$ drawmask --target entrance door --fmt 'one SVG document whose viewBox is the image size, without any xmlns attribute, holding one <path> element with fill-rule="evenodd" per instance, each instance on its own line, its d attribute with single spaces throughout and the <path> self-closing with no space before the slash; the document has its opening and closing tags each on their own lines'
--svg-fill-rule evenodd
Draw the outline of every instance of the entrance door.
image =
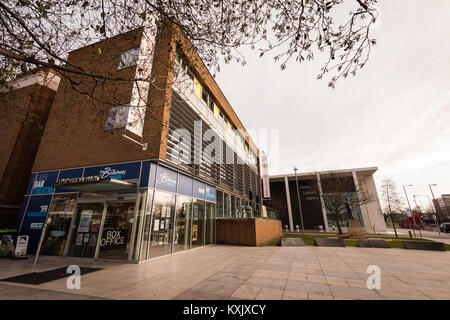
<svg viewBox="0 0 450 320">
<path fill-rule="evenodd" d="M 68 256 L 77 257 L 94 258 L 96 250 L 100 228 L 102 220 L 104 208 L 104 203 L 79 203 L 77 206 L 77 211 L 74 223 L 73 223 L 71 240 L 68 251 Z"/>
<path fill-rule="evenodd" d="M 104 259 L 127 260 L 131 244 L 131 236 L 134 219 L 134 216 L 136 201 L 119 201 L 107 202 L 107 206 L 106 213 L 100 245 L 98 258 Z"/>
</svg>

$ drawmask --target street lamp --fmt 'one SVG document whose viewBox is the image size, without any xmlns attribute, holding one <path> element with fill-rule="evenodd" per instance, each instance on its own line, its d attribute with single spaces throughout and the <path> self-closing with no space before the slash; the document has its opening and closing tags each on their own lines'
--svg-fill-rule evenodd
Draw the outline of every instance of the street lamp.
<svg viewBox="0 0 450 320">
<path fill-rule="evenodd" d="M 299 187 L 298 183 L 297 174 L 297 170 L 298 170 L 295 166 L 294 169 L 296 182 L 296 186 L 298 199 L 298 203 L 300 212 L 301 223 L 302 229 L 302 234 L 304 234 L 304 227 L 302 211 L 300 199 Z"/>
<path fill-rule="evenodd" d="M 413 219 L 414 227 L 416 230 L 417 227 L 414 215 L 413 216 L 412 211 L 408 196 L 406 190 L 405 186 L 406 187 L 414 186 L 411 184 L 409 185 L 403 185 L 404 192 L 406 197 L 409 209 Z M 421 233 L 419 229 L 419 231 L 421 237 Z M 415 235 L 415 230 L 414 232 Z"/>
<path fill-rule="evenodd" d="M 440 234 L 440 231 L 437 217 L 437 213 L 436 209 L 429 196 L 428 195 L 424 195 L 422 196 L 426 196 L 430 203 L 432 209 L 433 207 L 434 209 L 434 220 L 438 229 L 438 234 Z"/>
<path fill-rule="evenodd" d="M 442 223 L 442 222 L 443 221 L 440 213 L 440 209 L 439 211 L 439 213 L 436 207 L 436 200 L 434 196 L 433 189 L 432 191 L 432 186 L 437 186 L 437 184 L 429 184 L 429 186 L 433 199 L 433 206 L 435 210 L 436 215 L 439 219 L 437 220 L 441 220 L 437 222 Z"/>
</svg>

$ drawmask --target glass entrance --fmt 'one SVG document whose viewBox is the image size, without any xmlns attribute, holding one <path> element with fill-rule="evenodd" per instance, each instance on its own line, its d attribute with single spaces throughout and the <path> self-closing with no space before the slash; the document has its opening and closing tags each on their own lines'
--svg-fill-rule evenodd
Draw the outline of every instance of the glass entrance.
<svg viewBox="0 0 450 320">
<path fill-rule="evenodd" d="M 77 213 L 72 228 L 72 234 L 68 252 L 68 256 L 77 257 L 94 258 L 96 250 L 98 239 L 104 208 L 104 203 L 79 203 L 77 206 Z"/>
<path fill-rule="evenodd" d="M 135 201 L 129 202 L 131 201 L 123 202 L 115 201 L 113 202 L 107 202 L 107 206 L 106 213 L 100 245 L 98 257 L 104 259 L 127 260 L 131 244 L 131 235 L 134 219 Z"/>
<path fill-rule="evenodd" d="M 152 214 L 151 235 L 149 253 L 149 257 L 151 258 L 171 253 L 171 247 L 170 242 L 172 238 L 173 226 L 173 220 L 175 208 L 175 196 L 165 192 L 155 191 Z"/>
</svg>

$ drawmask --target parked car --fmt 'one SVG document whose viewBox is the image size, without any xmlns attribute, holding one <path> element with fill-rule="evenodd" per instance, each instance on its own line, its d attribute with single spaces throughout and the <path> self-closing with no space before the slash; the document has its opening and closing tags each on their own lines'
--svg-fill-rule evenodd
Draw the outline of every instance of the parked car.
<svg viewBox="0 0 450 320">
<path fill-rule="evenodd" d="M 450 223 L 442 223 L 439 228 L 440 228 L 440 231 L 445 233 L 450 232 Z"/>
</svg>

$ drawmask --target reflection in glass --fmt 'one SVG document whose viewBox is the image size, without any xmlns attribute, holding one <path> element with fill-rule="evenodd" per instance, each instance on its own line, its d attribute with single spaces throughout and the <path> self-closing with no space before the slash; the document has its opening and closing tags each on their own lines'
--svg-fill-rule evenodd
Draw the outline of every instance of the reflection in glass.
<svg viewBox="0 0 450 320">
<path fill-rule="evenodd" d="M 100 245 L 98 258 L 102 258 L 118 260 L 127 260 L 131 242 L 131 238 L 132 226 L 134 222 L 134 213 L 136 202 L 132 201 L 124 202 L 115 201 L 107 203 L 107 209 Z"/>
<path fill-rule="evenodd" d="M 173 220 L 175 205 L 175 195 L 159 191 L 155 191 L 153 203 L 152 221 L 150 246 L 149 251 L 149 257 L 155 257 L 171 253 L 170 246 L 171 233 L 173 228 Z"/>
<path fill-rule="evenodd" d="M 71 195 L 55 195 L 52 202 L 47 223 L 47 230 L 43 240 L 40 253 L 46 255 L 63 256 L 70 226 L 76 206 L 76 193 Z"/>
<path fill-rule="evenodd" d="M 176 213 L 175 225 L 174 240 L 174 252 L 182 251 L 190 248 L 190 242 L 191 236 L 190 232 L 191 228 L 192 202 L 192 198 L 181 196 L 177 196 Z"/>
<path fill-rule="evenodd" d="M 210 244 L 215 243 L 215 205 L 214 203 L 206 202 L 206 235 L 205 242 L 206 244 Z"/>
<path fill-rule="evenodd" d="M 218 218 L 222 218 L 223 216 L 223 210 L 224 206 L 223 197 L 223 192 L 218 190 L 216 192 L 216 199 L 217 203 L 216 208 L 216 217 Z"/>
<path fill-rule="evenodd" d="M 236 218 L 236 200 L 235 196 L 232 195 L 231 198 L 231 216 L 232 218 Z"/>
<path fill-rule="evenodd" d="M 145 206 L 147 199 L 148 190 L 141 190 L 138 195 L 138 206 L 136 214 L 136 228 L 133 246 L 133 254 L 131 260 L 138 261 L 140 257 L 141 247 L 143 243 L 144 226 L 145 218 Z"/>
<path fill-rule="evenodd" d="M 205 201 L 195 199 L 193 205 L 193 210 L 192 233 L 192 248 L 204 245 L 204 233 L 205 211 Z"/>
<path fill-rule="evenodd" d="M 231 202 L 230 195 L 226 193 L 224 193 L 224 217 L 227 218 L 231 217 L 231 212 L 230 214 L 231 206 Z"/>
<path fill-rule="evenodd" d="M 144 217 L 144 222 L 142 238 L 141 244 L 140 259 L 140 260 L 144 260 L 148 259 L 149 242 L 151 231 L 151 224 L 152 218 L 151 214 L 152 210 L 152 205 L 154 193 L 154 191 L 149 189 L 148 194 L 146 201 Z"/>
<path fill-rule="evenodd" d="M 103 214 L 104 204 L 102 203 L 80 203 L 77 207 L 76 219 L 73 226 L 70 245 L 68 255 L 74 257 L 79 257 L 94 258 L 98 239 L 98 235 L 101 224 Z"/>
</svg>

